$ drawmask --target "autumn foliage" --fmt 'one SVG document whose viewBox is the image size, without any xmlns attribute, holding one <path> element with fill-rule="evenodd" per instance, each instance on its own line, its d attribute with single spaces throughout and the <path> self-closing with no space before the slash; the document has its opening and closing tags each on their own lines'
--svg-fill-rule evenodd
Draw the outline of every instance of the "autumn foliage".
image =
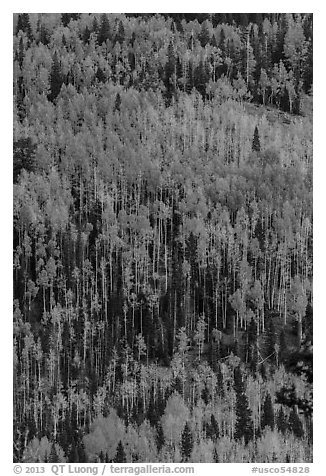
<svg viewBox="0 0 326 476">
<path fill-rule="evenodd" d="M 312 123 L 309 111 L 312 87 L 312 15 L 286 14 L 236 14 L 192 15 L 54 14 L 20 14 L 15 17 L 14 66 L 14 460 L 25 462 L 143 462 L 147 461 L 234 462 L 308 462 L 312 460 L 311 361 L 312 330 Z M 301 372 L 293 368 L 293 356 L 302 361 Z"/>
</svg>

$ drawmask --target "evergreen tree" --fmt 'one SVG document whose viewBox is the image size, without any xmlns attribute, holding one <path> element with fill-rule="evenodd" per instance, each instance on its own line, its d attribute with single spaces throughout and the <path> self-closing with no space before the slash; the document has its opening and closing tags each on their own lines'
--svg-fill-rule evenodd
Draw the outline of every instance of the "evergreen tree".
<svg viewBox="0 0 326 476">
<path fill-rule="evenodd" d="M 209 80 L 209 75 L 208 66 L 206 61 L 202 59 L 200 59 L 198 66 L 195 70 L 194 78 L 195 82 L 195 86 L 198 91 L 204 99 L 206 96 L 206 86 Z"/>
<path fill-rule="evenodd" d="M 205 48 L 206 46 L 210 41 L 210 34 L 207 22 L 206 21 L 202 23 L 201 30 L 198 37 L 202 47 Z"/>
<path fill-rule="evenodd" d="M 118 28 L 118 30 L 115 37 L 115 41 L 121 44 L 122 44 L 125 39 L 125 32 L 123 24 L 121 20 L 120 20 Z"/>
<path fill-rule="evenodd" d="M 308 43 L 306 59 L 304 66 L 303 77 L 303 86 L 304 90 L 307 94 L 310 93 L 313 82 L 313 43 L 311 39 Z"/>
<path fill-rule="evenodd" d="M 116 111 L 120 112 L 121 101 L 121 97 L 119 93 L 117 93 L 115 100 L 114 108 L 113 111 L 116 112 Z"/>
<path fill-rule="evenodd" d="M 13 147 L 13 177 L 14 183 L 16 183 L 21 172 L 24 169 L 29 172 L 35 170 L 35 161 L 36 145 L 32 141 L 30 137 L 22 139 L 20 139 L 14 142 Z"/>
<path fill-rule="evenodd" d="M 84 443 L 82 439 L 80 439 L 78 445 L 78 461 L 81 463 L 87 463 L 87 455 L 86 455 Z"/>
<path fill-rule="evenodd" d="M 116 463 L 125 463 L 126 461 L 126 456 L 123 445 L 121 440 L 120 440 L 117 447 L 116 455 L 113 462 Z"/>
<path fill-rule="evenodd" d="M 61 15 L 61 21 L 64 27 L 67 27 L 70 22 L 70 21 L 74 20 L 78 20 L 80 14 L 76 13 L 64 13 L 62 14 Z"/>
<path fill-rule="evenodd" d="M 219 46 L 220 49 L 222 53 L 223 58 L 224 57 L 225 51 L 225 32 L 223 28 L 223 26 L 220 31 Z"/>
<path fill-rule="evenodd" d="M 288 28 L 286 14 L 282 14 L 281 17 L 279 24 L 278 22 L 278 27 L 276 37 L 276 43 L 273 49 L 272 60 L 274 64 L 279 62 L 280 60 L 284 60 L 284 44 L 286 33 Z"/>
<path fill-rule="evenodd" d="M 193 437 L 192 432 L 188 423 L 189 422 L 186 422 L 181 438 L 181 452 L 183 460 L 183 462 L 187 462 L 190 459 L 193 448 Z"/>
<path fill-rule="evenodd" d="M 56 444 L 52 443 L 51 449 L 48 462 L 51 463 L 58 463 L 59 461 L 59 460 L 55 445 Z"/>
<path fill-rule="evenodd" d="M 248 28 L 247 27 L 249 23 L 249 18 L 247 13 L 243 13 L 239 14 L 240 16 L 240 25 L 244 27 L 244 28 Z"/>
<path fill-rule="evenodd" d="M 50 39 L 49 34 L 45 26 L 41 23 L 39 31 L 39 41 L 45 46 L 49 44 Z"/>
<path fill-rule="evenodd" d="M 250 441 L 253 435 L 253 424 L 251 418 L 251 411 L 248 404 L 248 399 L 245 393 L 237 393 L 236 408 L 236 419 L 237 417 L 235 428 L 235 439 L 241 440 L 243 437 L 246 444 Z"/>
<path fill-rule="evenodd" d="M 158 451 L 159 453 L 163 447 L 165 443 L 165 439 L 163 429 L 161 424 L 158 424 L 157 428 L 156 437 L 156 444 Z"/>
<path fill-rule="evenodd" d="M 275 362 L 275 346 L 277 343 L 277 336 L 275 324 L 274 319 L 269 319 L 266 326 L 267 341 L 266 346 L 266 351 L 268 356 L 272 355 L 271 356 L 268 360 L 271 362 Z"/>
<path fill-rule="evenodd" d="M 99 32 L 99 26 L 98 21 L 95 15 L 92 22 L 92 30 L 91 28 L 92 33 L 93 33 L 97 36 Z"/>
<path fill-rule="evenodd" d="M 246 348 L 245 346 L 246 352 L 246 362 L 252 363 L 255 359 L 256 355 L 255 351 L 257 346 L 257 324 L 255 320 L 252 317 L 247 328 L 247 333 Z M 256 363 L 255 368 L 256 370 L 256 367 L 257 363 Z"/>
<path fill-rule="evenodd" d="M 79 460 L 78 449 L 75 443 L 73 441 L 70 452 L 69 453 L 69 457 L 68 461 L 71 463 L 77 463 L 81 462 Z"/>
<path fill-rule="evenodd" d="M 32 40 L 32 32 L 30 23 L 29 14 L 27 13 L 22 13 L 18 15 L 18 18 L 16 30 L 16 35 L 20 31 L 24 32 L 27 36 L 30 41 Z"/>
<path fill-rule="evenodd" d="M 289 416 L 289 427 L 290 431 L 294 433 L 294 435 L 298 437 L 298 438 L 302 438 L 304 435 L 303 426 L 298 414 L 297 410 L 293 407 L 292 409 Z"/>
<path fill-rule="evenodd" d="M 185 89 L 188 94 L 190 94 L 194 86 L 194 77 L 193 62 L 191 61 L 189 61 L 187 69 L 186 82 L 186 84 Z"/>
<path fill-rule="evenodd" d="M 211 418 L 211 422 L 210 422 L 212 437 L 214 439 L 218 439 L 220 435 L 219 427 L 215 417 L 212 413 Z"/>
<path fill-rule="evenodd" d="M 107 14 L 103 13 L 100 20 L 100 25 L 97 38 L 98 44 L 101 45 L 105 42 L 110 38 L 110 27 L 109 20 Z"/>
<path fill-rule="evenodd" d="M 133 49 L 134 47 L 134 46 L 136 39 L 136 35 L 134 31 L 133 30 L 130 40 L 130 44 Z"/>
<path fill-rule="evenodd" d="M 218 371 L 218 362 L 221 356 L 220 347 L 220 343 L 213 340 L 212 340 L 210 344 L 210 364 L 213 370 L 216 372 Z"/>
<path fill-rule="evenodd" d="M 167 56 L 168 58 L 167 62 L 165 66 L 165 83 L 167 98 L 170 100 L 172 96 L 175 92 L 176 86 L 176 58 L 172 41 L 171 40 L 168 46 Z"/>
<path fill-rule="evenodd" d="M 188 49 L 192 51 L 194 47 L 194 39 L 193 32 L 191 32 L 191 34 L 189 38 L 188 43 L 187 45 Z"/>
<path fill-rule="evenodd" d="M 84 30 L 82 35 L 82 39 L 84 43 L 88 43 L 90 39 L 91 32 L 89 28 L 88 27 L 87 25 Z"/>
<path fill-rule="evenodd" d="M 257 124 L 255 127 L 253 139 L 252 144 L 252 149 L 253 151 L 260 152 L 261 149 L 260 142 L 258 127 Z"/>
<path fill-rule="evenodd" d="M 60 92 L 62 84 L 63 84 L 63 80 L 61 72 L 61 68 L 57 53 L 58 52 L 55 52 L 53 58 L 50 76 L 50 87 L 49 100 L 52 102 L 56 99 Z"/>
<path fill-rule="evenodd" d="M 241 373 L 240 367 L 239 366 L 234 369 L 234 389 L 236 393 L 236 410 L 235 439 L 240 440 L 243 438 L 246 444 L 249 442 L 253 435 L 253 423 L 251 417 L 251 411 L 249 408 L 248 399 L 245 393 L 245 389 L 244 384 Z"/>
<path fill-rule="evenodd" d="M 265 398 L 263 406 L 262 416 L 261 423 L 261 428 L 263 429 L 267 426 L 269 426 L 273 431 L 274 427 L 274 412 L 273 405 L 271 397 L 272 396 L 268 393 Z"/>
<path fill-rule="evenodd" d="M 224 398 L 224 382 L 222 370 L 220 365 L 218 365 L 216 373 L 217 377 L 217 384 L 216 388 L 217 390 L 217 394 L 222 398 Z"/>
<path fill-rule="evenodd" d="M 23 40 L 22 36 L 21 38 L 20 36 L 19 45 L 18 53 L 16 53 L 16 58 L 18 62 L 20 69 L 22 69 L 23 65 L 24 58 L 25 54 Z"/>
<path fill-rule="evenodd" d="M 218 45 L 215 34 L 213 34 L 211 38 L 210 43 L 212 47 L 217 48 L 218 46 Z"/>
<path fill-rule="evenodd" d="M 287 429 L 287 422 L 282 405 L 281 407 L 277 414 L 276 423 L 278 431 L 282 433 L 284 435 Z"/>
<path fill-rule="evenodd" d="M 103 71 L 100 67 L 98 67 L 96 73 L 96 75 L 95 76 L 98 81 L 103 83 L 106 82 L 107 79 Z"/>
</svg>

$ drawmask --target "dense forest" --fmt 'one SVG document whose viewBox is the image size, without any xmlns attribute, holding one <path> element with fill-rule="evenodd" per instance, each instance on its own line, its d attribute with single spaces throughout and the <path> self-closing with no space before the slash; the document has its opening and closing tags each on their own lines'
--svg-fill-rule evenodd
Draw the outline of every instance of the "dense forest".
<svg viewBox="0 0 326 476">
<path fill-rule="evenodd" d="M 14 462 L 312 462 L 312 109 L 312 14 L 20 14 L 14 15 L 13 48 L 14 85 L 13 202 L 14 370 Z"/>
</svg>

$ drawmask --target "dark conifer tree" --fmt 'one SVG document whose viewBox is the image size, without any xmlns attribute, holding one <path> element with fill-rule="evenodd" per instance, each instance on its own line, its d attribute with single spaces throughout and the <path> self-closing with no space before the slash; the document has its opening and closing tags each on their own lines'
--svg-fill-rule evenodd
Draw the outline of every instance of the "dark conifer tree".
<svg viewBox="0 0 326 476">
<path fill-rule="evenodd" d="M 235 428 L 235 439 L 241 440 L 243 437 L 246 444 L 250 441 L 253 435 L 253 424 L 251 418 L 251 411 L 248 405 L 248 399 L 245 393 L 237 393 L 236 414 L 237 418 Z"/>
<path fill-rule="evenodd" d="M 121 101 L 121 97 L 119 93 L 118 92 L 115 99 L 114 110 L 112 111 L 116 112 L 116 111 L 120 112 Z"/>
<path fill-rule="evenodd" d="M 194 86 L 194 74 L 193 65 L 192 61 L 189 61 L 187 70 L 186 85 L 186 91 L 189 95 L 190 94 Z"/>
<path fill-rule="evenodd" d="M 187 462 L 190 459 L 193 448 L 193 437 L 191 429 L 187 421 L 184 428 L 184 429 L 182 433 L 181 442 L 181 452 L 183 460 L 183 462 Z"/>
<path fill-rule="evenodd" d="M 212 47 L 217 48 L 218 46 L 218 45 L 215 34 L 213 34 L 211 38 L 210 43 Z"/>
<path fill-rule="evenodd" d="M 245 347 L 245 357 L 246 361 L 249 365 L 252 372 L 256 372 L 258 365 L 258 356 L 257 333 L 257 324 L 255 320 L 251 319 L 247 329 L 247 337 Z"/>
<path fill-rule="evenodd" d="M 176 80 L 176 58 L 172 41 L 171 40 L 168 46 L 167 56 L 168 58 L 167 62 L 165 66 L 165 78 L 166 96 L 169 102 L 175 92 Z"/>
<path fill-rule="evenodd" d="M 267 380 L 267 370 L 264 362 L 259 365 L 259 371 L 261 376 L 264 382 L 265 381 Z M 258 370 L 257 369 L 257 364 L 254 368 L 254 366 L 255 365 L 251 364 L 251 369 L 254 371 Z"/>
<path fill-rule="evenodd" d="M 211 417 L 210 428 L 211 426 L 212 438 L 214 439 L 218 439 L 220 435 L 219 427 L 215 417 L 212 413 Z"/>
<path fill-rule="evenodd" d="M 282 16 L 281 14 L 280 20 L 278 23 L 278 27 L 277 31 L 275 48 L 274 48 L 272 56 L 272 60 L 273 64 L 277 63 L 278 64 L 282 59 L 282 62 L 285 58 L 284 53 L 284 42 L 286 33 L 288 28 L 286 16 L 284 13 Z"/>
<path fill-rule="evenodd" d="M 50 40 L 48 31 L 47 30 L 43 24 L 41 23 L 39 31 L 39 40 L 44 46 L 48 45 Z"/>
<path fill-rule="evenodd" d="M 99 30 L 99 26 L 98 21 L 95 15 L 92 22 L 92 27 L 91 31 L 97 35 L 98 35 Z"/>
<path fill-rule="evenodd" d="M 207 23 L 206 21 L 202 23 L 201 30 L 199 34 L 199 40 L 201 44 L 201 45 L 204 49 L 206 46 L 210 41 L 210 34 Z"/>
<path fill-rule="evenodd" d="M 20 37 L 19 44 L 18 52 L 16 54 L 16 58 L 18 62 L 20 69 L 22 69 L 23 65 L 24 58 L 25 54 L 24 48 L 23 39 L 24 38 Z"/>
<path fill-rule="evenodd" d="M 284 435 L 287 429 L 287 422 L 282 405 L 281 407 L 277 414 L 276 423 L 278 431 L 280 431 Z"/>
<path fill-rule="evenodd" d="M 225 33 L 223 28 L 221 28 L 220 32 L 219 45 L 218 45 L 221 51 L 223 56 L 224 56 L 225 50 Z"/>
<path fill-rule="evenodd" d="M 195 73 L 194 77 L 195 81 L 195 86 L 198 91 L 204 99 L 206 96 L 206 86 L 209 80 L 209 76 L 208 67 L 207 63 L 202 58 L 199 63 L 197 68 L 195 69 Z"/>
<path fill-rule="evenodd" d="M 244 384 L 241 373 L 240 367 L 236 367 L 234 371 L 234 389 L 236 393 L 236 412 L 235 439 L 239 440 L 244 439 L 246 444 L 249 442 L 253 435 L 253 423 L 251 417 L 251 411 L 249 408 L 248 399 L 245 393 L 245 389 Z"/>
<path fill-rule="evenodd" d="M 24 32 L 27 36 L 30 41 L 32 40 L 32 32 L 30 23 L 29 14 L 27 13 L 22 13 L 18 15 L 18 18 L 16 30 L 16 35 L 20 31 Z"/>
<path fill-rule="evenodd" d="M 220 347 L 220 343 L 212 340 L 210 344 L 210 364 L 213 370 L 216 372 L 218 371 L 218 362 L 221 356 Z"/>
<path fill-rule="evenodd" d="M 70 453 L 69 451 L 69 456 L 68 461 L 71 463 L 76 463 L 80 462 L 79 459 L 78 449 L 75 443 L 73 441 L 71 448 Z"/>
<path fill-rule="evenodd" d="M 208 385 L 205 385 L 202 391 L 202 400 L 204 401 L 205 405 L 207 405 L 209 401 L 209 390 L 207 386 Z"/>
<path fill-rule="evenodd" d="M 136 40 L 136 35 L 134 31 L 133 31 L 130 39 L 130 43 L 132 48 L 133 48 Z"/>
<path fill-rule="evenodd" d="M 281 360 L 284 360 L 286 357 L 286 350 L 288 346 L 285 332 L 284 328 L 281 329 L 279 340 L 280 338 L 280 354 Z"/>
<path fill-rule="evenodd" d="M 214 448 L 213 455 L 214 463 L 219 463 L 220 461 L 218 453 L 216 448 Z"/>
<path fill-rule="evenodd" d="M 178 56 L 176 63 L 176 77 L 177 81 L 182 78 L 182 64 L 180 59 Z"/>
<path fill-rule="evenodd" d="M 78 450 L 78 458 L 79 462 L 83 463 L 87 463 L 87 457 L 85 449 L 84 443 L 80 436 L 79 435 Z"/>
<path fill-rule="evenodd" d="M 126 461 L 126 456 L 123 445 L 121 440 L 120 440 L 117 447 L 116 455 L 113 462 L 116 463 L 125 463 Z"/>
<path fill-rule="evenodd" d="M 256 125 L 255 127 L 253 139 L 252 146 L 252 150 L 258 152 L 260 152 L 261 148 L 260 144 L 260 140 L 258 126 Z"/>
<path fill-rule="evenodd" d="M 221 370 L 221 366 L 219 364 L 216 372 L 217 376 L 217 391 L 218 395 L 222 398 L 224 397 L 224 383 L 223 374 Z"/>
<path fill-rule="evenodd" d="M 125 39 L 125 32 L 123 24 L 121 20 L 120 20 L 118 28 L 118 30 L 115 37 L 115 41 L 121 44 L 122 44 Z"/>
<path fill-rule="evenodd" d="M 104 83 L 107 79 L 102 69 L 103 68 L 98 67 L 97 69 L 96 76 L 95 76 L 98 81 Z"/>
<path fill-rule="evenodd" d="M 193 32 L 191 32 L 191 34 L 189 38 L 187 46 L 188 46 L 188 49 L 193 50 L 194 46 L 194 39 Z"/>
<path fill-rule="evenodd" d="M 235 356 L 239 356 L 240 358 L 240 352 L 239 339 L 235 339 L 233 347 L 233 352 Z"/>
<path fill-rule="evenodd" d="M 82 39 L 84 43 L 88 43 L 90 38 L 91 32 L 87 25 L 84 30 L 82 35 Z"/>
<path fill-rule="evenodd" d="M 71 20 L 78 20 L 80 14 L 76 13 L 63 13 L 61 16 L 61 21 L 64 27 L 67 27 Z"/>
<path fill-rule="evenodd" d="M 21 172 L 24 169 L 29 172 L 33 171 L 35 168 L 35 160 L 36 146 L 29 137 L 25 139 L 20 139 L 14 142 L 13 147 L 13 175 L 14 183 L 16 183 Z"/>
<path fill-rule="evenodd" d="M 297 410 L 293 407 L 292 409 L 289 416 L 289 427 L 290 431 L 294 433 L 294 435 L 298 437 L 298 438 L 302 438 L 304 435 L 303 426 L 298 414 Z"/>
<path fill-rule="evenodd" d="M 249 22 L 248 14 L 246 13 L 241 13 L 240 16 L 239 20 L 241 27 L 242 25 L 245 29 L 248 26 Z"/>
<path fill-rule="evenodd" d="M 71 17 L 70 19 L 70 14 L 68 13 L 65 13 L 61 14 L 61 21 L 63 26 L 65 27 L 69 24 Z"/>
<path fill-rule="evenodd" d="M 311 89 L 313 82 L 313 45 L 312 38 L 308 43 L 308 47 L 307 52 L 306 59 L 304 67 L 303 76 L 303 86 L 304 90 L 308 95 L 311 91 Z"/>
<path fill-rule="evenodd" d="M 272 396 L 268 393 L 265 398 L 263 406 L 263 409 L 261 423 L 261 428 L 263 429 L 267 426 L 269 426 L 273 431 L 274 427 L 274 412 L 273 405 L 271 397 Z"/>
<path fill-rule="evenodd" d="M 110 38 L 110 27 L 109 20 L 107 14 L 103 13 L 100 20 L 100 25 L 97 38 L 98 44 L 101 45 L 105 42 Z"/>
<path fill-rule="evenodd" d="M 160 452 L 165 443 L 165 439 L 163 430 L 161 424 L 158 424 L 157 428 L 156 437 L 156 444 L 158 451 L 159 452 Z"/>
<path fill-rule="evenodd" d="M 51 449 L 48 462 L 51 463 L 58 463 L 59 461 L 59 460 L 55 446 L 55 445 L 56 444 L 52 443 Z"/>
<path fill-rule="evenodd" d="M 267 341 L 266 344 L 266 351 L 268 356 L 271 355 L 271 356 L 268 360 L 271 362 L 275 362 L 275 346 L 277 342 L 277 336 L 275 324 L 274 319 L 269 319 L 266 326 Z"/>
<path fill-rule="evenodd" d="M 55 52 L 53 58 L 50 76 L 50 87 L 49 100 L 53 102 L 56 99 L 60 92 L 62 84 L 63 84 L 63 78 L 61 72 L 61 68 L 57 53 L 58 52 Z"/>
</svg>

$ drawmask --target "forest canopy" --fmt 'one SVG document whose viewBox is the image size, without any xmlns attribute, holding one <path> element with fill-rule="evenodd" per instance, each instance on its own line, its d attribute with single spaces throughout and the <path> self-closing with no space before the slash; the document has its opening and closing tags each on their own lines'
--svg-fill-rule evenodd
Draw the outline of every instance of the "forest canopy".
<svg viewBox="0 0 326 476">
<path fill-rule="evenodd" d="M 22 462 L 296 462 L 312 462 L 312 157 L 313 31 L 312 14 L 134 14 L 22 13 L 14 15 L 13 55 L 14 81 L 13 205 L 14 369 L 14 460 Z"/>
</svg>

